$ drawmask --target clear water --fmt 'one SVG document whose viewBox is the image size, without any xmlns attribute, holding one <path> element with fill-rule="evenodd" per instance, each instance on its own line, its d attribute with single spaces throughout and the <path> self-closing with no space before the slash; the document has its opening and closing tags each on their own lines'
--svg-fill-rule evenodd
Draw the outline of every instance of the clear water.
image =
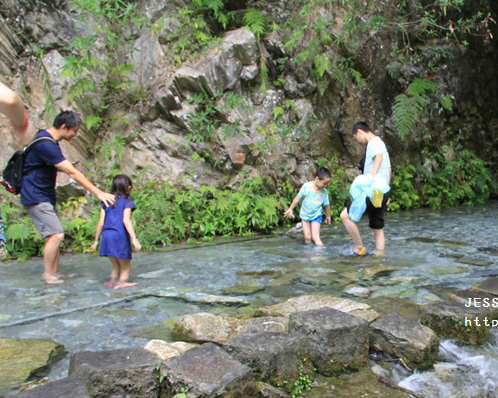
<svg viewBox="0 0 498 398">
<path fill-rule="evenodd" d="M 0 287 L 3 298 L 0 302 L 0 337 L 21 338 L 48 338 L 63 344 L 69 352 L 143 346 L 152 338 L 170 339 L 170 329 L 175 319 L 185 314 L 205 311 L 220 315 L 250 315 L 255 308 L 283 301 L 291 297 L 304 294 L 325 294 L 370 302 L 381 297 L 402 298 L 421 304 L 444 298 L 447 292 L 471 287 L 488 277 L 498 275 L 498 201 L 484 206 L 437 211 L 421 210 L 388 214 L 386 229 L 386 257 L 348 258 L 351 242 L 341 225 L 323 226 L 321 236 L 327 248 L 305 247 L 301 240 L 283 234 L 247 240 L 223 239 L 204 247 L 176 246 L 164 251 L 135 254 L 132 264 L 132 276 L 139 286 L 117 292 L 102 286 L 111 269 L 107 259 L 88 254 L 62 256 L 60 272 L 78 274 L 61 285 L 47 286 L 41 282 L 42 261 L 38 257 L 25 263 L 5 262 L 0 265 Z M 498 365 L 497 338 L 478 348 L 462 348 L 449 341 L 442 342 L 440 361 L 433 370 L 400 379 L 402 385 L 428 397 L 496 397 Z M 231 295 L 247 301 L 250 306 L 205 305 L 199 300 L 206 295 Z M 67 357 L 52 368 L 49 377 L 55 379 L 67 376 Z M 368 249 L 373 250 L 373 238 L 365 220 L 359 225 Z M 359 299 L 347 293 L 353 287 L 367 289 L 368 298 Z M 384 271 L 374 279 L 366 275 L 378 267 Z M 241 287 L 249 288 L 250 294 L 236 294 Z"/>
</svg>

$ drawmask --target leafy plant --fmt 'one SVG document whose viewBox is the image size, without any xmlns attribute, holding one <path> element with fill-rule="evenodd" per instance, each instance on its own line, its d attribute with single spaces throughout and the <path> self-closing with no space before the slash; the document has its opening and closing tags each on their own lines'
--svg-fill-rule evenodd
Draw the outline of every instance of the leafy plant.
<svg viewBox="0 0 498 398">
<path fill-rule="evenodd" d="M 392 118 L 397 130 L 398 134 L 402 140 L 407 136 L 422 116 L 426 113 L 431 102 L 431 94 L 434 94 L 438 89 L 438 84 L 431 80 L 424 80 L 417 78 L 408 86 L 405 94 L 401 94 L 396 96 L 393 108 Z M 442 106 L 446 108 L 451 107 L 451 99 L 445 95 L 440 97 Z"/>
</svg>

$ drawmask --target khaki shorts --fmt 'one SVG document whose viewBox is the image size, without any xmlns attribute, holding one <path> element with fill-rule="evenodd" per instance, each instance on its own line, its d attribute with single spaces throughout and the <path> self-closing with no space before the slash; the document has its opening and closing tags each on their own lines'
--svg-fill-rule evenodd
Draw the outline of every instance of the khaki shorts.
<svg viewBox="0 0 498 398">
<path fill-rule="evenodd" d="M 33 222 L 41 235 L 44 239 L 48 237 L 56 234 L 63 233 L 64 231 L 58 216 L 57 210 L 51 203 L 47 202 L 44 202 L 33 205 L 24 205 Z"/>
</svg>

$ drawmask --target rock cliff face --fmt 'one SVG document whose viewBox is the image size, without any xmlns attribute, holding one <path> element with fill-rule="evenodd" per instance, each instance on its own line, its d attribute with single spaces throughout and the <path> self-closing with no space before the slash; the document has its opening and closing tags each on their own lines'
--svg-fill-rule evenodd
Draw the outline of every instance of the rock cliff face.
<svg viewBox="0 0 498 398">
<path fill-rule="evenodd" d="M 361 49 L 353 62 L 366 83 L 361 89 L 351 81 L 341 84 L 333 81 L 321 92 L 310 76 L 312 65 L 308 62 L 292 64 L 284 60 L 291 56 L 280 32 L 269 33 L 260 42 L 249 30 L 242 28 L 229 31 L 208 51 L 179 65 L 172 60 L 170 34 L 179 31 L 178 21 L 171 18 L 159 34 L 146 27 L 126 32 L 134 41 L 130 59 L 134 66 L 132 79 L 144 93 L 141 99 L 128 108 L 111 108 L 110 114 L 122 116 L 126 121 L 99 135 L 90 129 L 84 130 L 75 141 L 63 144 L 67 157 L 85 168 L 98 146 L 111 142 L 116 137 L 125 137 L 126 146 L 118 164 L 122 172 L 134 175 L 141 171 L 150 179 L 181 180 L 194 185 L 209 184 L 224 186 L 233 184 L 243 176 L 269 176 L 277 183 L 283 174 L 297 185 L 310 178 L 318 160 L 336 155 L 351 171 L 364 150 L 356 145 L 349 131 L 356 121 L 368 121 L 374 131 L 384 138 L 390 149 L 394 164 L 421 160 L 421 145 L 440 146 L 458 138 L 465 148 L 473 149 L 488 162 L 498 162 L 496 130 L 498 126 L 498 77 L 495 66 L 498 60 L 496 38 L 486 45 L 481 38 L 474 39 L 467 48 L 440 42 L 412 43 L 442 54 L 437 68 L 429 68 L 424 59 L 399 67 L 396 74 L 388 73 L 396 59 L 392 49 L 399 37 L 369 31 L 358 44 Z M 90 19 L 83 25 L 66 0 L 0 0 L 0 78 L 22 95 L 32 115 L 32 133 L 38 128 L 47 127 L 56 111 L 71 108 L 87 116 L 91 110 L 86 104 L 68 100 L 69 87 L 75 81 L 61 75 L 65 57 L 71 54 L 69 46 L 76 37 L 82 37 L 96 29 L 96 22 Z M 453 97 L 453 110 L 432 110 L 425 124 L 427 131 L 416 131 L 403 142 L 399 139 L 390 116 L 394 99 L 415 77 L 437 79 Z M 141 0 L 140 9 L 149 22 L 154 22 L 186 5 L 181 2 Z M 279 24 L 283 24 L 294 11 L 290 2 L 252 1 L 251 5 Z M 0 137 L 8 145 L 0 147 L 0 156 L 4 161 L 13 150 L 8 128 L 1 128 Z M 267 67 L 270 78 L 265 92 L 260 89 L 263 64 Z M 317 10 L 317 18 L 341 18 L 324 9 Z M 110 50 L 97 41 L 95 45 L 101 52 Z M 115 153 L 107 161 L 115 159 Z"/>
</svg>

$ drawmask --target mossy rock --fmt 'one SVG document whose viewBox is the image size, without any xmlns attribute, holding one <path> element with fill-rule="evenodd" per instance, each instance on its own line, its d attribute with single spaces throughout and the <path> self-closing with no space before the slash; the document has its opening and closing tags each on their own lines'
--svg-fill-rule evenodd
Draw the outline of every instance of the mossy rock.
<svg viewBox="0 0 498 398">
<path fill-rule="evenodd" d="M 421 323 L 430 328 L 439 336 L 443 336 L 449 338 L 453 338 L 466 345 L 479 345 L 487 341 L 490 336 L 490 326 L 485 325 L 484 320 L 488 317 L 488 313 L 472 307 L 467 308 L 464 304 L 449 302 L 438 302 L 422 307 L 422 314 Z"/>
<path fill-rule="evenodd" d="M 29 339 L 24 340 L 8 339 L 1 338 L 0 341 L 0 394 L 14 388 L 31 379 L 37 377 L 42 377 L 48 369 L 51 364 L 63 357 L 66 353 L 64 346 L 49 340 Z"/>
</svg>

